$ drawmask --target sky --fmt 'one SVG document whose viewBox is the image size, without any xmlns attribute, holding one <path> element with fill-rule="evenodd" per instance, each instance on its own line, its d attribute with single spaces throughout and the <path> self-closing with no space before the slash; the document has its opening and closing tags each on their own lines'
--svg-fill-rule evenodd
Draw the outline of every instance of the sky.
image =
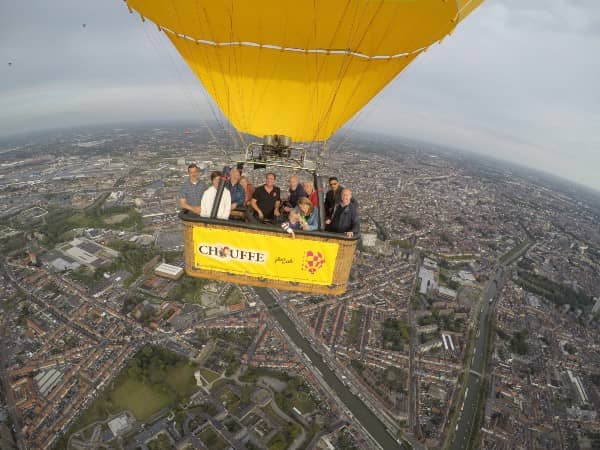
<svg viewBox="0 0 600 450">
<path fill-rule="evenodd" d="M 419 57 L 348 124 L 351 129 L 383 133 L 481 153 L 545 171 L 600 190 L 600 2 L 593 0 L 486 0 L 454 33 Z M 211 117 L 206 95 L 191 72 L 163 35 L 150 22 L 142 23 L 136 14 L 130 15 L 123 0 L 0 0 L 0 137 L 46 129 L 73 127 L 90 124 L 153 120 L 204 120 Z"/>
</svg>

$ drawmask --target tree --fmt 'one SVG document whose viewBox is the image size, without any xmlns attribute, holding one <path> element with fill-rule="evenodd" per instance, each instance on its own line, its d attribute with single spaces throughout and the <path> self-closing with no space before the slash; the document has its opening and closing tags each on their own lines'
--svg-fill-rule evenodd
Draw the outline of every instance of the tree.
<svg viewBox="0 0 600 450">
<path fill-rule="evenodd" d="M 521 355 L 527 354 L 528 350 L 528 346 L 526 340 L 529 332 L 525 329 L 515 333 L 510 341 L 510 350 L 514 353 Z"/>
</svg>

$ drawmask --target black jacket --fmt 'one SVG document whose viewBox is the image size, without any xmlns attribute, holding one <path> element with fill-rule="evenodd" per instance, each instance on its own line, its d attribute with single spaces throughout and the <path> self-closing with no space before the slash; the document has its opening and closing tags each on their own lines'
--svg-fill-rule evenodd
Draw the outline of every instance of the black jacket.
<svg viewBox="0 0 600 450">
<path fill-rule="evenodd" d="M 330 190 L 326 192 L 324 204 L 325 212 L 325 218 L 331 218 L 335 207 L 341 200 L 341 193 L 344 187 L 340 185 L 336 191 Z"/>
<path fill-rule="evenodd" d="M 327 226 L 327 231 L 343 233 L 351 231 L 357 236 L 360 232 L 360 221 L 358 213 L 358 207 L 356 203 L 351 202 L 345 207 L 338 203 L 335 207 L 333 213 L 331 220 L 331 224 Z"/>
</svg>

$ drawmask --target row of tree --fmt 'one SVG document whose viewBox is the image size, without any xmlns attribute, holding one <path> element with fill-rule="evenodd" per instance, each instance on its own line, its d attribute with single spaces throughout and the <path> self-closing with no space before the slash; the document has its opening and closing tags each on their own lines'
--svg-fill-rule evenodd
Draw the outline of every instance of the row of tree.
<svg viewBox="0 0 600 450">
<path fill-rule="evenodd" d="M 543 297 L 552 302 L 558 306 L 569 304 L 572 309 L 580 309 L 584 311 L 589 311 L 592 306 L 593 298 L 577 291 L 568 286 L 557 283 L 541 275 L 519 269 L 516 283 L 526 290 Z"/>
</svg>

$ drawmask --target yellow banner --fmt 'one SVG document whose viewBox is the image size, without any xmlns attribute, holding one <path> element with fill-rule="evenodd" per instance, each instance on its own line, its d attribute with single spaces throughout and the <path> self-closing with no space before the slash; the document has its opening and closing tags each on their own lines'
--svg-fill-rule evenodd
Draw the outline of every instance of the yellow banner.
<svg viewBox="0 0 600 450">
<path fill-rule="evenodd" d="M 196 269 L 211 270 L 259 278 L 324 285 L 332 284 L 334 271 L 339 247 L 337 243 L 323 242 L 305 239 L 297 234 L 295 239 L 287 235 L 277 236 L 257 234 L 234 230 L 222 230 L 211 228 L 193 227 L 194 263 Z"/>
</svg>

